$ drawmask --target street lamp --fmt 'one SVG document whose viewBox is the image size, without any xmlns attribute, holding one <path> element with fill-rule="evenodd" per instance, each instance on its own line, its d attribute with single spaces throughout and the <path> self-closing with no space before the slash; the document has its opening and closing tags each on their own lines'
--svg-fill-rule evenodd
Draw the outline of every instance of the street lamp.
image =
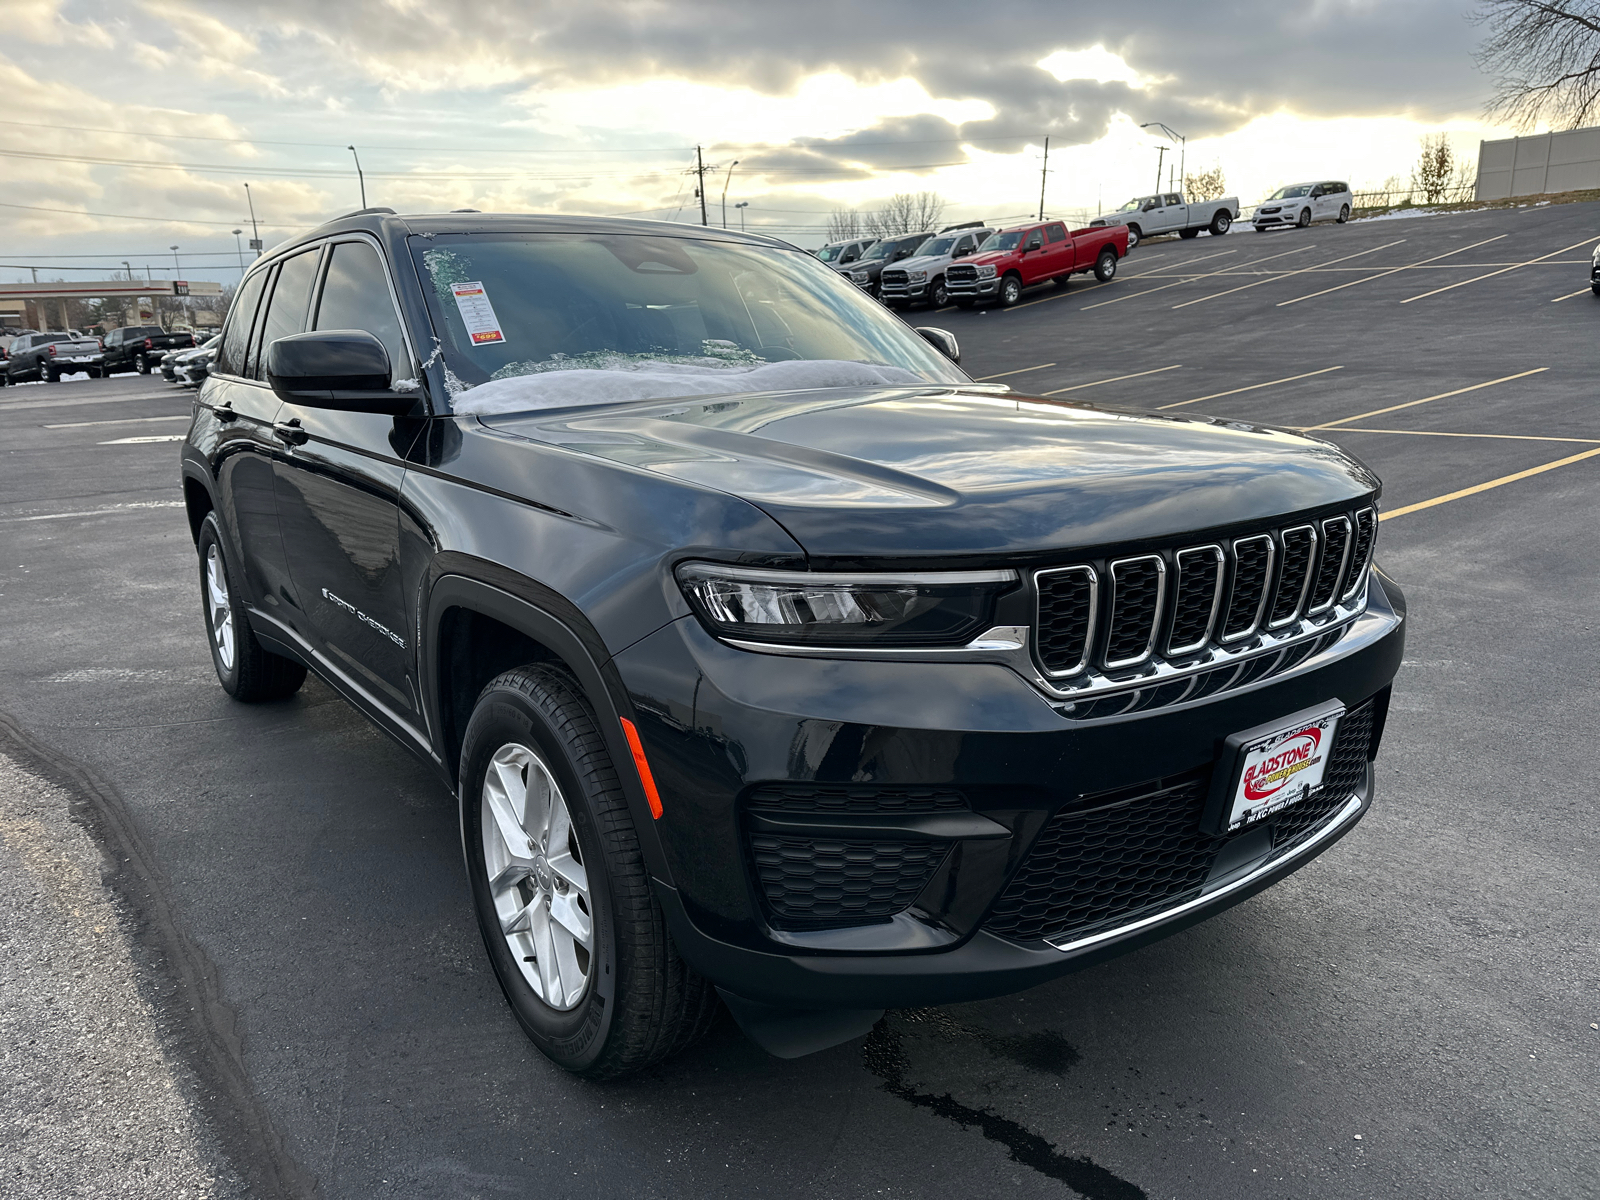
<svg viewBox="0 0 1600 1200">
<path fill-rule="evenodd" d="M 259 229 L 253 207 L 253 197 L 250 191 L 250 185 L 246 182 L 243 186 L 246 191 L 249 208 L 253 234 L 250 245 L 258 258 L 262 251 L 262 244 L 259 234 Z"/>
<path fill-rule="evenodd" d="M 242 255 L 242 246 L 239 241 L 242 230 L 237 228 L 232 230 L 236 240 L 236 251 L 238 258 L 239 268 L 241 275 L 241 282 L 245 270 Z"/>
<path fill-rule="evenodd" d="M 721 197 L 722 219 L 722 226 L 725 230 L 727 226 L 726 215 L 726 196 L 733 168 L 740 164 L 738 160 L 734 160 L 730 165 L 727 171 Z"/>
<path fill-rule="evenodd" d="M 745 215 L 743 210 L 749 207 L 749 202 L 740 202 L 735 205 L 736 210 L 739 212 L 741 232 L 745 232 Z"/>
<path fill-rule="evenodd" d="M 178 253 L 179 249 L 179 245 L 173 245 L 168 248 L 173 252 L 174 258 L 174 268 L 175 272 L 174 276 L 175 282 L 181 273 Z"/>
<path fill-rule="evenodd" d="M 1155 127 L 1163 131 L 1169 138 L 1180 144 L 1180 178 L 1184 183 L 1183 192 L 1187 190 L 1186 175 L 1186 138 L 1173 130 L 1162 122 L 1141 123 L 1140 129 Z M 1160 191 L 1159 167 L 1158 163 L 1157 191 Z"/>
<path fill-rule="evenodd" d="M 351 152 L 353 156 L 358 174 L 358 178 L 360 185 L 361 205 L 364 210 L 367 206 L 364 185 L 364 176 L 356 149 L 353 145 L 346 146 Z"/>
</svg>

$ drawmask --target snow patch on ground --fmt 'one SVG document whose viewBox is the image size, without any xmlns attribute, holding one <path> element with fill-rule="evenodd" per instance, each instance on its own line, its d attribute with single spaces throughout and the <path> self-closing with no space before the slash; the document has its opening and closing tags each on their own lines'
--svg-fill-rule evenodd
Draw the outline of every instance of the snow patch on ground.
<svg viewBox="0 0 1600 1200">
<path fill-rule="evenodd" d="M 718 394 L 732 394 L 836 387 L 917 385 L 927 381 L 905 369 L 846 360 L 796 360 L 735 367 L 714 359 L 689 362 L 631 361 L 619 358 L 615 365 L 594 369 L 556 370 L 492 380 L 454 397 L 454 411 L 459 414 L 488 415 L 535 410 Z"/>
</svg>

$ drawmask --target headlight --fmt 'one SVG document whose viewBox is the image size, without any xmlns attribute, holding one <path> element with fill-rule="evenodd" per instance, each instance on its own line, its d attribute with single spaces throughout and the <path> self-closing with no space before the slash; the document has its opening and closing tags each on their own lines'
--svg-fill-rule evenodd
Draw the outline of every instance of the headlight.
<svg viewBox="0 0 1600 1200">
<path fill-rule="evenodd" d="M 717 634 L 730 638 L 764 642 L 846 647 L 905 648 L 964 645 L 990 626 L 995 597 L 1017 584 L 1018 575 L 1011 570 L 897 574 L 828 574 L 741 568 L 703 562 L 682 563 L 675 573 L 696 614 Z"/>
<path fill-rule="evenodd" d="M 993 278 L 997 273 L 997 269 L 995 265 L 991 264 L 983 264 L 976 267 L 977 278 Z"/>
<path fill-rule="evenodd" d="M 857 284 L 864 284 L 868 282 L 869 278 L 869 273 L 864 271 L 850 273 L 850 277 L 853 282 Z"/>
<path fill-rule="evenodd" d="M 907 272 L 907 278 L 908 282 L 924 282 L 927 278 L 927 271 L 923 270 L 915 270 Z"/>
</svg>

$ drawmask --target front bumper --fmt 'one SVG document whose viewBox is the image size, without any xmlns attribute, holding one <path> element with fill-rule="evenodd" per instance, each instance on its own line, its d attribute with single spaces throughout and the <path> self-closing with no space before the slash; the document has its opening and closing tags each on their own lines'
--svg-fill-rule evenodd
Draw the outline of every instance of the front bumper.
<svg viewBox="0 0 1600 1200">
<path fill-rule="evenodd" d="M 1000 280 L 998 276 L 973 280 L 951 280 L 947 278 L 946 285 L 947 292 L 952 299 L 988 298 L 998 295 Z"/>
<path fill-rule="evenodd" d="M 928 285 L 924 283 L 912 283 L 902 285 L 880 284 L 879 298 L 887 303 L 898 302 L 913 302 L 925 300 L 928 294 Z"/>
<path fill-rule="evenodd" d="M 1287 674 L 1187 705 L 1095 720 L 1071 720 L 1017 674 L 997 664 L 796 659 L 736 650 L 715 640 L 692 618 L 681 619 L 630 647 L 614 660 L 629 690 L 666 812 L 654 825 L 671 878 L 655 882 L 677 944 L 690 965 L 730 992 L 773 1006 L 876 1009 L 974 999 L 1023 989 L 1182 929 L 1259 891 L 1316 856 L 1351 829 L 1371 804 L 1372 776 L 1363 763 L 1361 783 L 1303 840 L 1274 849 L 1263 825 L 1219 842 L 1200 887 L 1114 919 L 1031 940 L 1002 936 L 995 906 L 1059 812 L 1110 795 L 1142 798 L 1151 783 L 1207 779 L 1223 738 L 1338 697 L 1352 710 L 1370 700 L 1383 707 L 1404 646 L 1403 597 L 1375 582 L 1370 608 L 1340 641 Z M 892 890 L 898 849 L 921 839 L 934 842 L 941 859 L 910 902 L 868 924 L 795 919 L 792 897 L 773 873 L 808 870 L 817 850 L 866 873 Z M 952 793 L 965 799 L 959 810 L 800 812 L 768 801 L 825 793 L 833 797 Z"/>
</svg>

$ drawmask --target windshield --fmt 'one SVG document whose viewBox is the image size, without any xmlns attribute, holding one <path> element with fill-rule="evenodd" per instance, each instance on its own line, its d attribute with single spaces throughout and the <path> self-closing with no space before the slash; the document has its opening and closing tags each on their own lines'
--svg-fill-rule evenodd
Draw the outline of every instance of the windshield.
<svg viewBox="0 0 1600 1200">
<path fill-rule="evenodd" d="M 883 259 L 891 255 L 899 244 L 897 240 L 881 240 L 860 257 L 863 262 Z"/>
<path fill-rule="evenodd" d="M 1280 200 L 1304 197 L 1308 195 L 1313 185 L 1307 184 L 1287 186 L 1279 189 L 1267 198 L 1271 200 Z"/>
<path fill-rule="evenodd" d="M 1128 201 L 1114 211 L 1120 213 L 1129 213 L 1141 210 L 1144 198 L 1135 198 Z"/>
<path fill-rule="evenodd" d="M 1014 250 L 1020 242 L 1023 231 L 1009 231 L 991 235 L 982 245 L 979 249 L 980 253 L 984 252 L 1007 251 Z"/>
<path fill-rule="evenodd" d="M 452 396 L 491 381 L 574 372 L 632 372 L 640 388 L 656 375 L 721 374 L 725 379 L 704 392 L 728 390 L 729 373 L 797 360 L 872 364 L 907 382 L 966 383 L 967 377 L 892 314 L 810 255 L 680 237 L 554 234 L 455 235 L 411 239 L 435 329 L 440 338 Z M 595 398 L 568 403 L 607 403 L 607 376 L 598 376 Z"/>
<path fill-rule="evenodd" d="M 824 246 L 816 252 L 816 257 L 823 262 L 832 262 L 841 254 L 846 247 L 842 246 Z"/>
<path fill-rule="evenodd" d="M 919 249 L 918 254 L 928 256 L 941 256 L 949 254 L 955 242 L 954 238 L 942 237 L 931 240 Z"/>
</svg>

